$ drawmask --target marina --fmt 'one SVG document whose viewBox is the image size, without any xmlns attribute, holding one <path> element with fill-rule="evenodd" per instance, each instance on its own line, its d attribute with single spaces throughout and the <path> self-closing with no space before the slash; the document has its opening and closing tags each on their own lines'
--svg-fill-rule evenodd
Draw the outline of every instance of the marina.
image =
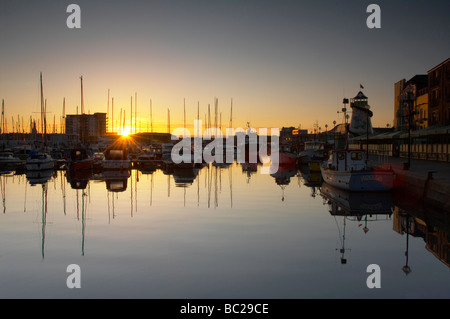
<svg viewBox="0 0 450 319">
<path fill-rule="evenodd" d="M 448 32 L 448 1 L 398 3 L 394 0 L 370 5 L 360 1 L 181 1 L 83 1 L 77 4 L 25 1 L 2 1 L 0 12 L 2 48 L 0 67 L 0 299 L 147 299 L 146 309 L 168 318 L 200 315 L 223 317 L 288 317 L 307 309 L 298 302 L 313 299 L 450 299 L 450 66 Z"/>
<path fill-rule="evenodd" d="M 40 151 L 13 140 L 6 140 L 10 147 L 3 150 L 4 170 L 1 175 L 3 204 L 0 239 L 5 244 L 0 250 L 4 266 L 0 271 L 0 284 L 9 290 L 0 290 L 1 298 L 98 298 L 250 298 L 410 298 L 448 298 L 449 271 L 450 169 L 448 163 L 408 158 L 407 166 L 404 158 L 370 154 L 368 138 L 361 134 L 371 126 L 366 96 L 360 91 L 350 104 L 366 114 L 359 134 L 355 132 L 354 120 L 335 127 L 331 133 L 298 134 L 296 130 L 282 128 L 279 136 L 260 136 L 248 125 L 247 131 L 233 138 L 195 139 L 175 139 L 170 134 L 152 133 L 108 135 L 83 144 L 79 137 L 70 149 L 51 142 L 44 131 Z M 73 293 L 57 283 L 59 277 L 51 278 L 50 272 L 65 263 L 80 265 L 87 282 L 79 292 Z M 365 267 L 374 263 L 383 268 L 383 290 L 375 294 L 365 286 Z M 21 277 L 23 272 L 37 279 L 32 290 Z M 45 282 L 50 288 L 43 292 L 39 287 Z M 27 160 L 22 153 L 22 149 L 29 149 Z M 421 289 L 412 288 L 416 279 Z M 411 287 L 405 290 L 406 279 Z"/>
<path fill-rule="evenodd" d="M 235 298 L 309 298 L 313 297 L 358 298 L 448 297 L 449 272 L 448 251 L 449 213 L 441 207 L 405 195 L 401 187 L 388 192 L 353 192 L 339 189 L 322 182 L 320 174 L 303 165 L 283 166 L 275 175 L 260 174 L 261 165 L 235 164 L 225 166 L 208 164 L 196 169 L 158 167 L 151 169 L 110 170 L 72 173 L 69 169 L 37 172 L 11 171 L 0 176 L 2 186 L 1 243 L 2 266 L 0 273 L 1 285 L 10 289 L 0 291 L 0 297 L 39 298 L 105 297 L 110 298 Z M 72 291 L 65 288 L 65 275 L 54 276 L 55 272 L 64 273 L 67 264 L 79 264 L 83 271 L 82 289 Z M 376 292 L 365 287 L 365 267 L 375 261 L 383 271 L 383 288 Z M 33 277 L 33 287 L 26 281 L 29 276 Z"/>
</svg>

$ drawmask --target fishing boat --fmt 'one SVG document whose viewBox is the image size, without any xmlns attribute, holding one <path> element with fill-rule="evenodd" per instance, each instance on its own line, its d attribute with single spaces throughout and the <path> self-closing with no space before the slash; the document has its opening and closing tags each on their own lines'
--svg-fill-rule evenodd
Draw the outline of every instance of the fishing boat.
<svg viewBox="0 0 450 319">
<path fill-rule="evenodd" d="M 72 171 L 88 170 L 92 170 L 94 163 L 94 159 L 89 156 L 85 148 L 76 148 L 71 150 L 69 159 L 68 160 L 68 169 Z"/>
<path fill-rule="evenodd" d="M 321 171 L 324 182 L 339 188 L 354 191 L 387 191 L 393 189 L 394 179 L 394 174 L 392 170 L 373 168 L 367 166 L 366 157 L 366 152 L 362 150 L 341 149 L 343 150 L 333 150 L 330 155 L 329 159 L 321 164 Z"/>
<path fill-rule="evenodd" d="M 29 171 L 33 171 L 50 170 L 54 168 L 54 164 L 55 162 L 53 158 L 47 153 L 45 153 L 34 151 L 29 152 L 29 156 L 26 161 L 26 169 Z"/>
<path fill-rule="evenodd" d="M 292 148 L 292 145 L 286 144 L 280 144 L 280 149 L 278 154 L 279 158 L 279 165 L 282 166 L 288 166 L 295 165 L 297 162 L 297 157 Z"/>
</svg>

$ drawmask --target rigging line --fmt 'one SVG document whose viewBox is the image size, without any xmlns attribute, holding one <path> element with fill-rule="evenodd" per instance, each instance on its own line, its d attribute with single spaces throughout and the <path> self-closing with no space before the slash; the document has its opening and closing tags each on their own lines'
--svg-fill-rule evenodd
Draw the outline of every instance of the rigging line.
<svg viewBox="0 0 450 319">
<path fill-rule="evenodd" d="M 339 226 L 337 221 L 336 216 L 333 216 L 336 223 L 337 229 L 338 229 L 339 239 L 342 247 L 343 242 L 342 244 L 342 239 L 340 238 L 342 238 Z"/>
</svg>

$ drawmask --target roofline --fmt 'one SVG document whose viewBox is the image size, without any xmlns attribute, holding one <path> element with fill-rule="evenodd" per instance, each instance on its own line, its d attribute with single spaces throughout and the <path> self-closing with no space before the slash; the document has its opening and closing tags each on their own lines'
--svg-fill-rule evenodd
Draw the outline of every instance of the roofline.
<svg viewBox="0 0 450 319">
<path fill-rule="evenodd" d="M 447 58 L 447 59 L 437 65 L 428 71 L 427 73 L 429 73 L 433 71 L 442 65 L 450 61 L 450 58 Z"/>
</svg>

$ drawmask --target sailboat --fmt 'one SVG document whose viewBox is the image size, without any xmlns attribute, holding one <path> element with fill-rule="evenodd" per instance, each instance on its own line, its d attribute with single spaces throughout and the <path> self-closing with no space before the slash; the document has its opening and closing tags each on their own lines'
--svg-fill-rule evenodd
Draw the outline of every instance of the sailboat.
<svg viewBox="0 0 450 319">
<path fill-rule="evenodd" d="M 71 172 L 83 170 L 93 170 L 94 160 L 91 156 L 90 157 L 85 147 L 78 146 L 78 147 L 71 149 L 69 158 L 67 162 L 69 171 Z M 84 110 L 83 99 L 83 79 L 84 78 L 80 77 L 81 81 L 81 102 L 82 114 Z"/>
<path fill-rule="evenodd" d="M 29 152 L 29 156 L 26 161 L 26 169 L 30 171 L 34 171 L 51 170 L 53 169 L 55 164 L 53 158 L 49 154 L 44 151 L 40 151 L 38 152 L 33 150 Z M 44 149 L 46 145 L 46 128 L 45 113 L 43 93 L 42 74 L 40 72 L 40 78 L 41 100 L 41 118 L 43 115 L 44 119 L 42 122 L 43 124 L 43 129 Z"/>
</svg>

